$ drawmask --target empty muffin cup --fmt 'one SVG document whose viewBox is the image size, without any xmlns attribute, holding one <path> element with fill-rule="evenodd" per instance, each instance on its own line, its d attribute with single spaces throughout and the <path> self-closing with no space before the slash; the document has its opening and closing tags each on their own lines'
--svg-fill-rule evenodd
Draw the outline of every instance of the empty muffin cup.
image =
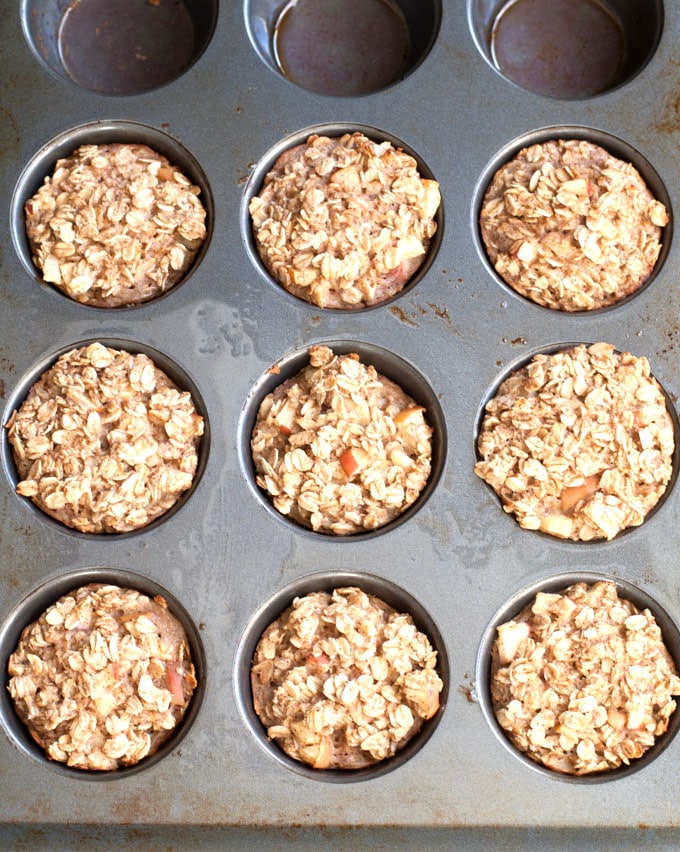
<svg viewBox="0 0 680 852">
<path fill-rule="evenodd" d="M 10 741 L 24 755 L 66 778 L 89 780 L 123 779 L 154 765 L 169 755 L 186 735 L 196 718 L 204 696 L 206 671 L 205 654 L 197 628 L 183 605 L 155 581 L 122 569 L 93 567 L 77 569 L 46 578 L 14 606 L 0 629 L 0 721 Z M 56 704 L 52 709 L 45 697 L 32 725 L 34 736 L 19 716 L 24 714 L 36 681 L 43 682 L 43 697 L 52 692 Z M 45 655 L 41 663 L 39 650 L 26 654 L 25 647 L 32 647 L 28 627 L 41 619 L 53 640 L 44 641 Z M 43 731 L 41 715 L 51 711 L 59 737 Z M 127 607 L 131 623 L 115 627 L 121 602 Z M 63 644 L 57 633 L 65 629 L 71 612 L 71 619 L 83 617 L 83 622 L 71 627 Z M 136 653 L 142 665 L 136 670 L 127 663 Z M 66 643 L 70 649 L 71 668 L 64 667 Z M 83 644 L 81 633 L 91 628 L 91 639 Z M 152 627 L 156 642 L 144 638 Z M 76 683 L 82 671 L 86 677 L 79 689 Z M 90 610 L 84 600 L 98 603 Z M 132 694 L 138 687 L 141 699 Z M 170 729 L 170 715 L 176 719 Z M 135 762 L 135 747 L 140 755 Z M 82 613 L 75 600 L 80 599 Z"/>
<path fill-rule="evenodd" d="M 264 374 L 248 395 L 239 423 L 239 445 L 242 468 L 253 494 L 270 515 L 302 534 L 324 536 L 331 541 L 368 538 L 388 532 L 413 517 L 431 497 L 443 470 L 446 456 L 446 431 L 442 410 L 434 392 L 416 369 L 399 357 L 376 346 L 356 341 L 333 340 L 315 344 L 282 358 Z M 315 385 L 326 384 L 325 406 L 314 404 Z"/>
<path fill-rule="evenodd" d="M 148 346 L 121 339 L 83 340 L 45 356 L 14 388 L 7 400 L 0 437 L 3 464 L 12 489 L 37 518 L 74 535 L 112 537 L 147 531 L 168 520 L 187 502 L 201 478 L 207 462 L 210 438 L 205 404 L 191 377 L 168 357 Z"/>
<path fill-rule="evenodd" d="M 445 710 L 449 686 L 448 659 L 445 644 L 435 623 L 422 605 L 403 588 L 373 574 L 339 571 L 327 571 L 302 576 L 275 593 L 254 612 L 241 637 L 234 662 L 234 680 L 237 703 L 246 726 L 261 747 L 279 764 L 312 780 L 336 783 L 355 782 L 379 777 L 401 766 L 423 748 L 434 732 Z M 292 610 L 301 630 L 305 630 L 305 612 L 320 620 L 317 637 L 321 648 L 309 651 L 305 661 L 317 690 L 306 720 L 328 711 L 337 719 L 334 737 L 327 732 L 305 748 L 306 737 L 300 729 L 297 743 L 303 742 L 303 757 L 288 755 L 280 743 L 290 744 L 284 730 L 263 724 L 260 715 L 270 675 L 257 661 L 263 635 L 271 637 L 268 627 Z M 387 723 L 389 736 L 367 719 L 363 733 L 342 716 L 352 693 L 355 697 L 355 720 L 366 702 L 373 702 L 371 713 L 380 706 L 392 721 Z M 390 655 L 402 641 L 415 642 L 419 649 L 412 659 L 422 656 L 423 662 L 399 676 L 390 664 Z M 370 657 L 352 662 L 352 647 L 337 633 L 333 620 L 337 616 Z M 376 622 L 376 632 L 361 639 L 348 625 L 360 611 L 362 618 Z M 361 768 L 330 768 L 329 764 L 338 758 L 350 766 L 362 762 Z M 403 745 L 394 752 L 394 738 L 406 734 Z M 287 656 L 293 649 L 284 642 L 278 650 Z M 360 678 L 362 693 L 359 697 L 356 678 Z M 336 688 L 341 686 L 346 692 L 338 696 Z M 363 739 L 365 748 L 352 743 Z M 392 755 L 379 759 L 385 749 Z M 305 655 L 306 641 L 299 645 Z M 324 622 L 324 611 L 332 621 Z M 374 733 L 373 741 L 364 739 Z"/>
<path fill-rule="evenodd" d="M 534 93 L 560 99 L 583 99 L 610 91 L 629 82 L 645 67 L 657 48 L 663 25 L 663 3 L 659 0 L 630 3 L 625 0 L 581 0 L 574 2 L 559 0 L 468 0 L 468 13 L 473 36 L 483 57 L 505 78 Z"/>
<path fill-rule="evenodd" d="M 404 0 L 357 0 L 350 4 L 341 0 L 328 0 L 321 4 L 314 0 L 247 0 L 245 6 L 245 22 L 252 45 L 259 56 L 268 67 L 301 88 L 324 95 L 354 97 L 379 91 L 407 77 L 427 56 L 438 33 L 441 17 L 441 0 L 426 0 L 415 5 Z"/>
<path fill-rule="evenodd" d="M 482 636 L 476 664 L 476 685 L 481 709 L 498 741 L 528 768 L 558 781 L 586 784 L 620 779 L 649 766 L 670 744 L 680 726 L 680 712 L 674 707 L 680 687 L 674 664 L 680 659 L 680 632 L 668 613 L 647 593 L 621 578 L 588 571 L 576 571 L 549 576 L 518 592 L 496 613 Z"/>
<path fill-rule="evenodd" d="M 113 5 L 107 0 L 21 0 L 21 14 L 24 33 L 31 48 L 42 65 L 60 77 L 88 91 L 113 95 L 133 95 L 155 89 L 178 78 L 200 57 L 211 39 L 217 19 L 218 0 L 119 0 Z"/>
</svg>

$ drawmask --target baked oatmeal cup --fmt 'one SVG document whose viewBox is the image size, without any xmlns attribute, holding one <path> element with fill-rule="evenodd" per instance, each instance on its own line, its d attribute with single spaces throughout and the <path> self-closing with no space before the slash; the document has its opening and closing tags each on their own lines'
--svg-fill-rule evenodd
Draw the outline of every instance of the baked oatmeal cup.
<svg viewBox="0 0 680 852">
<path fill-rule="evenodd" d="M 436 670 L 437 656 L 426 635 L 418 631 L 410 614 L 400 613 L 379 598 L 356 587 L 344 587 L 297 596 L 290 607 L 263 631 L 252 660 L 251 685 L 255 711 L 268 733 L 290 757 L 318 769 L 358 770 L 392 757 L 437 713 L 443 684 Z"/>
<path fill-rule="evenodd" d="M 275 509 L 285 517 L 317 532 L 341 536 L 378 529 L 396 518 L 416 501 L 428 482 L 431 470 L 433 429 L 426 420 L 424 407 L 416 403 L 400 386 L 361 361 L 356 353 L 335 354 L 328 346 L 316 345 L 309 347 L 309 365 L 277 387 L 260 404 L 249 441 L 258 486 L 268 495 Z"/>
<path fill-rule="evenodd" d="M 197 685 L 188 639 L 180 620 L 169 612 L 165 599 L 159 594 L 152 598 L 136 590 L 108 583 L 89 583 L 63 595 L 25 628 L 8 661 L 8 690 L 19 718 L 49 759 L 77 769 L 107 771 L 133 765 L 156 752 L 183 719 Z"/>
<path fill-rule="evenodd" d="M 46 283 L 52 284 L 75 301 L 98 307 L 112 308 L 143 303 L 166 292 L 185 277 L 206 237 L 206 211 L 198 197 L 200 190 L 167 158 L 143 144 L 111 143 L 82 145 L 69 156 L 59 160 L 40 188 L 25 204 L 25 226 L 33 261 Z"/>
<path fill-rule="evenodd" d="M 611 771 L 641 758 L 668 729 L 670 716 L 677 710 L 675 696 L 680 695 L 680 679 L 653 614 L 646 608 L 640 609 L 619 594 L 614 582 L 602 580 L 592 583 L 578 582 L 557 593 L 539 592 L 519 614 L 496 628 L 496 637 L 491 650 L 490 689 L 495 720 L 514 746 L 530 759 L 556 772 L 580 776 Z"/>
<path fill-rule="evenodd" d="M 588 311 L 612 305 L 632 294 L 650 277 L 660 253 L 662 229 L 668 222 L 668 212 L 662 203 L 656 199 L 634 166 L 614 156 L 600 146 L 584 139 L 556 139 L 532 145 L 521 150 L 495 173 L 484 195 L 480 215 L 481 236 L 489 258 L 498 275 L 521 295 L 545 307 L 563 311 Z"/>
<path fill-rule="evenodd" d="M 514 514 L 521 527 L 572 540 L 612 539 L 624 529 L 642 524 L 666 492 L 672 476 L 675 447 L 674 426 L 662 390 L 650 371 L 648 359 L 617 351 L 611 344 L 598 343 L 587 346 L 583 344 L 549 354 L 540 353 L 502 382 L 492 399 L 486 404 L 477 441 L 478 460 L 473 470 L 499 495 L 505 512 Z"/>
<path fill-rule="evenodd" d="M 192 485 L 197 471 L 204 423 L 189 392 L 180 390 L 149 356 L 116 349 L 94 342 L 65 352 L 37 380 L 22 403 L 13 410 L 5 426 L 18 477 L 16 491 L 54 519 L 81 533 L 122 533 L 141 528 L 171 509 Z"/>
<path fill-rule="evenodd" d="M 264 179 L 262 189 L 248 203 L 257 252 L 270 275 L 291 294 L 321 308 L 356 309 L 376 305 L 399 293 L 425 261 L 431 240 L 437 229 L 435 217 L 441 201 L 438 182 L 421 177 L 415 158 L 386 141 L 376 143 L 357 131 L 337 137 L 310 135 L 306 142 L 294 146 L 280 155 Z"/>
</svg>

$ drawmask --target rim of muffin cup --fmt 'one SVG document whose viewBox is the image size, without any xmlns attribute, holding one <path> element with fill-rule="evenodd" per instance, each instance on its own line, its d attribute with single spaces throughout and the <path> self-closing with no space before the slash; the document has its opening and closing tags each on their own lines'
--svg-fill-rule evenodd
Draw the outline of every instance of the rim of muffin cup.
<svg viewBox="0 0 680 852">
<path fill-rule="evenodd" d="M 272 594 L 253 612 L 241 634 L 234 659 L 233 678 L 236 702 L 244 724 L 261 749 L 280 765 L 298 774 L 313 780 L 340 784 L 369 780 L 382 776 L 402 766 L 424 747 L 436 729 L 446 709 L 450 679 L 448 655 L 445 642 L 433 618 L 419 601 L 402 586 L 373 573 L 345 570 L 328 570 L 305 574 L 289 582 Z M 424 722 L 420 730 L 394 755 L 368 767 L 350 770 L 338 769 L 316 769 L 287 755 L 281 747 L 267 737 L 266 729 L 254 708 L 250 676 L 255 649 L 265 629 L 291 606 L 295 598 L 321 591 L 329 592 L 342 587 L 357 587 L 367 594 L 376 596 L 399 612 L 410 614 L 418 630 L 426 634 L 432 647 L 437 653 L 436 669 L 443 684 L 439 698 L 440 707 L 432 718 Z"/>
<path fill-rule="evenodd" d="M 387 5 L 390 11 L 402 19 L 407 32 L 408 51 L 395 76 L 383 85 L 379 85 L 358 93 L 322 91 L 317 87 L 296 81 L 286 74 L 279 59 L 277 47 L 277 39 L 284 16 L 295 4 L 296 0 L 244 0 L 244 18 L 245 28 L 252 48 L 261 61 L 270 71 L 290 85 L 317 95 L 335 98 L 363 98 L 389 89 L 403 82 L 426 60 L 438 38 L 442 16 L 442 0 L 426 0 L 415 4 L 406 0 L 392 0 Z"/>
<path fill-rule="evenodd" d="M 190 614 L 178 598 L 154 580 L 126 569 L 97 566 L 74 569 L 49 576 L 36 585 L 15 604 L 0 627 L 0 664 L 1 668 L 0 697 L 0 724 L 12 745 L 21 753 L 38 764 L 67 778 L 100 781 L 126 778 L 152 767 L 161 761 L 177 748 L 195 721 L 204 698 L 206 685 L 206 657 L 200 633 Z M 136 590 L 152 598 L 160 594 L 168 604 L 168 611 L 178 619 L 185 631 L 194 667 L 197 684 L 185 714 L 167 738 L 154 753 L 130 766 L 123 766 L 113 770 L 95 770 L 72 767 L 48 757 L 46 752 L 32 738 L 27 728 L 18 716 L 8 689 L 8 661 L 18 644 L 23 630 L 35 621 L 62 596 L 91 583 L 103 583 Z"/>
<path fill-rule="evenodd" d="M 489 483 L 480 479 L 480 483 L 490 492 L 503 516 L 507 515 L 519 532 L 528 535 L 537 535 L 548 541 L 569 545 L 593 547 L 598 545 L 606 546 L 645 527 L 671 496 L 680 472 L 680 420 L 672 397 L 656 374 L 650 362 L 650 374 L 656 381 L 666 402 L 666 408 L 673 424 L 674 442 L 671 477 L 663 493 L 657 502 L 645 516 L 644 521 L 639 525 L 626 527 L 609 540 L 601 538 L 586 541 L 561 538 L 539 530 L 532 530 L 521 528 L 514 514 L 505 512 L 501 498 Z M 487 404 L 495 397 L 502 383 L 513 374 L 527 365 L 539 354 L 551 355 L 580 346 L 588 347 L 600 342 L 607 342 L 598 340 L 587 341 L 583 340 L 550 344 L 532 349 L 505 365 L 489 386 L 479 404 L 475 417 L 473 440 L 474 461 L 482 460 L 477 447 Z M 627 351 L 615 346 L 615 353 Z M 630 352 L 637 357 L 643 357 L 644 353 L 638 354 Z"/>
<path fill-rule="evenodd" d="M 197 385 L 187 372 L 175 361 L 165 354 L 146 344 L 128 339 L 105 337 L 94 337 L 69 343 L 47 353 L 30 368 L 7 396 L 5 409 L 0 424 L 0 460 L 11 489 L 15 496 L 39 522 L 44 523 L 71 536 L 84 540 L 107 541 L 136 536 L 152 530 L 170 520 L 189 500 L 198 486 L 206 467 L 210 449 L 210 424 L 206 405 Z M 62 355 L 95 343 L 116 350 L 145 355 L 176 384 L 180 391 L 189 391 L 197 413 L 203 418 L 204 430 L 198 449 L 198 463 L 191 485 L 168 510 L 145 525 L 126 532 L 85 533 L 73 528 L 54 518 L 37 506 L 31 498 L 17 494 L 16 489 L 20 480 L 8 434 L 7 424 L 14 411 L 20 408 L 34 384 L 53 366 Z"/>
<path fill-rule="evenodd" d="M 649 609 L 661 630 L 664 643 L 680 673 L 680 631 L 671 616 L 654 597 L 633 583 L 615 575 L 586 569 L 582 570 L 572 570 L 546 576 L 517 591 L 499 608 L 485 629 L 478 648 L 475 673 L 476 692 L 480 707 L 491 731 L 500 745 L 529 770 L 536 772 L 549 779 L 574 784 L 598 784 L 627 777 L 649 766 L 671 743 L 680 728 L 680 706 L 676 708 L 670 716 L 668 728 L 639 758 L 632 759 L 628 765 L 583 775 L 572 775 L 551 769 L 527 756 L 514 745 L 496 720 L 490 690 L 492 649 L 496 636 L 497 627 L 517 616 L 535 597 L 538 592 L 561 593 L 574 584 L 582 582 L 591 585 L 599 581 L 608 581 L 614 583 L 621 598 L 629 600 L 640 610 Z"/>
<path fill-rule="evenodd" d="M 10 203 L 10 230 L 14 248 L 23 266 L 32 279 L 45 291 L 81 308 L 100 312 L 129 311 L 155 304 L 170 296 L 190 280 L 201 264 L 207 252 L 213 235 L 215 214 L 213 196 L 206 174 L 198 161 L 186 147 L 164 131 L 138 122 L 117 119 L 88 122 L 63 131 L 44 144 L 28 161 L 15 184 Z M 164 156 L 194 184 L 200 188 L 199 198 L 206 212 L 206 238 L 198 249 L 191 265 L 180 280 L 163 292 L 148 300 L 134 304 L 111 307 L 91 305 L 72 298 L 55 285 L 44 281 L 42 274 L 33 261 L 26 229 L 24 208 L 27 201 L 33 197 L 43 184 L 45 178 L 52 174 L 58 160 L 69 157 L 82 145 L 103 145 L 116 143 L 145 145 Z"/>
<path fill-rule="evenodd" d="M 505 294 L 522 303 L 542 311 L 565 317 L 584 318 L 590 316 L 597 317 L 628 304 L 653 285 L 664 267 L 673 240 L 674 220 L 672 203 L 664 182 L 649 160 L 638 150 L 620 138 L 602 130 L 580 125 L 552 125 L 530 131 L 510 141 L 499 150 L 485 166 L 474 187 L 471 208 L 470 228 L 478 257 L 490 276 Z M 518 292 L 498 274 L 489 257 L 481 234 L 480 216 L 485 194 L 497 171 L 512 160 L 521 150 L 527 147 L 552 141 L 572 139 L 583 140 L 599 146 L 615 157 L 634 166 L 655 198 L 665 205 L 669 222 L 661 228 L 661 248 L 656 262 L 649 276 L 629 295 L 609 305 L 589 310 L 569 311 L 544 306 Z"/>
<path fill-rule="evenodd" d="M 309 126 L 281 139 L 262 156 L 251 172 L 245 185 L 240 208 L 241 235 L 249 260 L 260 276 L 273 292 L 300 308 L 318 314 L 319 312 L 338 315 L 357 314 L 375 310 L 392 304 L 415 288 L 426 275 L 431 267 L 439 250 L 443 237 L 445 215 L 443 197 L 433 219 L 437 228 L 430 241 L 426 255 L 422 263 L 399 292 L 373 305 L 354 308 L 337 308 L 321 307 L 292 294 L 269 273 L 260 256 L 253 232 L 252 222 L 248 207 L 251 201 L 263 188 L 264 179 L 282 153 L 305 142 L 309 136 L 314 134 L 331 138 L 338 138 L 348 133 L 358 132 L 379 144 L 386 141 L 392 144 L 395 149 L 401 149 L 416 161 L 420 177 L 424 179 L 437 180 L 430 168 L 416 151 L 395 135 L 372 126 L 349 122 L 335 122 Z"/>
<path fill-rule="evenodd" d="M 250 390 L 239 416 L 237 445 L 241 469 L 251 492 L 268 515 L 298 534 L 320 540 L 336 542 L 349 542 L 364 541 L 388 533 L 410 520 L 425 504 L 433 494 L 443 473 L 447 459 L 447 432 L 444 413 L 434 390 L 418 370 L 403 358 L 379 346 L 358 340 L 331 339 L 312 341 L 286 354 L 265 370 Z M 374 529 L 364 530 L 347 535 L 341 535 L 313 530 L 284 515 L 275 508 L 268 494 L 256 483 L 256 472 L 251 451 L 251 436 L 260 406 L 266 396 L 286 380 L 296 375 L 309 365 L 309 348 L 317 345 L 328 346 L 335 355 L 358 354 L 363 364 L 374 366 L 378 373 L 393 381 L 417 403 L 425 408 L 425 418 L 432 429 L 432 453 L 430 474 L 424 487 L 415 501 L 401 513 L 387 523 Z"/>
<path fill-rule="evenodd" d="M 466 0 L 467 16 L 469 29 L 479 54 L 501 79 L 525 93 L 534 93 L 553 100 L 574 101 L 584 101 L 603 96 L 624 86 L 634 79 L 644 70 L 655 54 L 661 39 L 664 21 L 663 0 L 643 0 L 642 4 L 632 4 L 622 0 L 610 0 L 605 4 L 593 2 L 593 6 L 606 6 L 604 10 L 621 28 L 624 51 L 624 60 L 604 86 L 594 92 L 581 94 L 556 94 L 521 83 L 501 67 L 496 55 L 496 28 L 503 15 L 515 5 L 518 0 Z M 527 56 L 526 62 L 531 64 L 532 56 Z M 540 60 L 536 55 L 532 58 Z"/>
<path fill-rule="evenodd" d="M 62 43 L 63 31 L 67 15 L 77 5 L 70 0 L 21 0 L 20 12 L 23 35 L 33 55 L 41 67 L 54 77 L 82 90 L 105 96 L 126 98 L 158 90 L 181 78 L 190 70 L 206 51 L 213 37 L 217 24 L 219 0 L 193 0 L 181 3 L 181 7 L 188 17 L 192 36 L 191 54 L 182 68 L 176 67 L 150 85 L 134 85 L 119 91 L 107 87 L 99 88 L 75 79 L 67 67 L 66 58 L 71 45 Z M 159 42 L 155 49 L 162 55 L 168 48 L 163 42 L 163 28 L 158 28 Z M 91 46 L 89 50 L 96 50 L 96 46 Z M 83 49 L 87 49 L 88 45 L 83 45 Z"/>
</svg>

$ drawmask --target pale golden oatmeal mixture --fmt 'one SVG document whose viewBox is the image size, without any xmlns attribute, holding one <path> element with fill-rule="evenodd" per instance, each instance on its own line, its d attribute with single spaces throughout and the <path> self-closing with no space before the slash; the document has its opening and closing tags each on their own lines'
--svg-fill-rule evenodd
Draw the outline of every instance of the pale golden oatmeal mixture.
<svg viewBox="0 0 680 852">
<path fill-rule="evenodd" d="M 436 671 L 436 654 L 426 636 L 416 628 L 410 615 L 399 613 L 379 599 L 353 586 L 297 597 L 290 608 L 266 629 L 256 648 L 251 675 L 254 706 L 271 739 L 275 740 L 288 755 L 318 769 L 359 769 L 393 756 L 437 712 L 443 683 Z"/>
<path fill-rule="evenodd" d="M 8 660 L 9 691 L 20 719 L 50 759 L 85 770 L 112 770 L 135 763 L 156 751 L 182 719 L 197 685 L 185 631 L 178 620 L 168 612 L 165 600 L 160 595 L 152 599 L 137 591 L 107 584 L 92 583 L 63 596 L 22 632 L 19 644 Z"/>
<path fill-rule="evenodd" d="M 163 156 L 143 144 L 83 145 L 67 158 L 60 159 L 40 189 L 25 205 L 26 228 L 33 259 L 45 282 L 53 284 L 74 300 L 98 307 L 115 307 L 148 301 L 166 291 L 184 277 L 206 236 L 206 212 L 198 196 L 201 190 Z"/>
<path fill-rule="evenodd" d="M 532 759 L 558 772 L 580 775 L 613 769 L 642 756 L 668 728 L 669 718 L 676 708 L 675 696 L 680 695 L 680 680 L 656 621 L 648 609 L 640 611 L 629 601 L 619 597 L 614 582 L 600 581 L 593 584 L 577 583 L 559 594 L 542 593 L 516 618 L 500 626 L 492 651 L 491 691 L 496 718 L 514 745 Z"/>
<path fill-rule="evenodd" d="M 261 404 L 251 438 L 251 451 L 257 474 L 257 484 L 268 493 L 276 510 L 314 531 L 338 535 L 347 535 L 383 526 L 414 503 L 425 486 L 431 470 L 432 429 L 425 420 L 425 409 L 370 365 L 364 365 L 356 354 L 335 355 L 330 348 L 318 345 L 309 348 L 309 365 L 269 394 Z"/>
<path fill-rule="evenodd" d="M 675 443 L 673 425 L 662 390 L 651 374 L 648 359 L 616 351 L 611 344 L 598 343 L 549 354 L 539 354 L 503 382 L 486 407 L 478 440 L 478 461 L 473 470 L 499 494 L 506 512 L 513 513 L 522 528 L 541 531 L 557 537 L 576 540 L 611 539 L 626 528 L 641 524 L 663 495 L 671 478 Z"/>
<path fill-rule="evenodd" d="M 558 139 L 526 147 L 497 171 L 485 194 L 480 217 L 481 233 L 490 259 L 499 275 L 520 294 L 546 307 L 567 311 L 591 310 L 614 304 L 639 288 L 651 274 L 661 250 L 661 229 L 668 223 L 668 214 L 663 204 L 655 198 L 634 166 L 613 156 L 599 146 L 587 141 Z"/>
<path fill-rule="evenodd" d="M 40 509 L 68 526 L 85 533 L 127 532 L 145 525 L 168 510 L 192 484 L 197 467 L 200 442 L 204 429 L 203 419 L 197 412 L 189 392 L 181 391 L 145 354 L 134 354 L 94 343 L 67 352 L 35 382 L 23 404 L 13 412 L 6 425 L 19 478 L 17 493 L 33 500 Z"/>
<path fill-rule="evenodd" d="M 258 252 L 269 273 L 293 295 L 321 307 L 351 309 L 378 304 L 401 290 L 422 264 L 437 226 L 434 218 L 441 201 L 438 182 L 420 177 L 415 159 L 387 142 L 377 143 L 357 132 L 334 138 L 315 135 L 281 155 L 267 175 L 259 195 L 252 198 L 249 206 Z"/>
</svg>

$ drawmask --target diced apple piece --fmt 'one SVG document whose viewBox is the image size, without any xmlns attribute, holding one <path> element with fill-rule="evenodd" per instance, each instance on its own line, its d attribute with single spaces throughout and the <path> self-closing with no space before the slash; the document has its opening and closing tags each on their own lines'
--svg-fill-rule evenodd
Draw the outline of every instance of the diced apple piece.
<svg viewBox="0 0 680 852">
<path fill-rule="evenodd" d="M 342 467 L 347 476 L 350 477 L 359 470 L 364 467 L 368 460 L 368 453 L 360 448 L 350 447 L 343 452 L 339 459 Z"/>
<path fill-rule="evenodd" d="M 414 407 L 410 407 L 403 409 L 395 415 L 394 420 L 395 424 L 402 425 L 418 422 L 422 422 L 423 418 L 422 416 L 426 409 L 422 406 L 416 406 Z"/>
<path fill-rule="evenodd" d="M 569 538 L 572 532 L 573 526 L 573 522 L 571 518 L 563 515 L 548 515 L 541 518 L 540 525 L 540 530 L 557 537 Z"/>
<path fill-rule="evenodd" d="M 288 401 L 284 405 L 274 417 L 274 421 L 278 427 L 280 432 L 286 436 L 290 435 L 295 424 L 295 406 Z"/>
<path fill-rule="evenodd" d="M 502 625 L 497 628 L 498 638 L 497 647 L 501 664 L 505 665 L 513 660 L 521 643 L 530 636 L 530 628 L 526 622 L 519 622 L 511 621 Z"/>
<path fill-rule="evenodd" d="M 560 494 L 560 509 L 565 512 L 571 509 L 581 500 L 596 492 L 600 478 L 598 474 L 585 477 L 583 483 L 578 485 L 565 487 Z"/>
<path fill-rule="evenodd" d="M 333 752 L 332 741 L 329 736 L 323 736 L 320 742 L 316 758 L 313 764 L 313 768 L 318 769 L 325 769 L 330 766 Z"/>
</svg>

